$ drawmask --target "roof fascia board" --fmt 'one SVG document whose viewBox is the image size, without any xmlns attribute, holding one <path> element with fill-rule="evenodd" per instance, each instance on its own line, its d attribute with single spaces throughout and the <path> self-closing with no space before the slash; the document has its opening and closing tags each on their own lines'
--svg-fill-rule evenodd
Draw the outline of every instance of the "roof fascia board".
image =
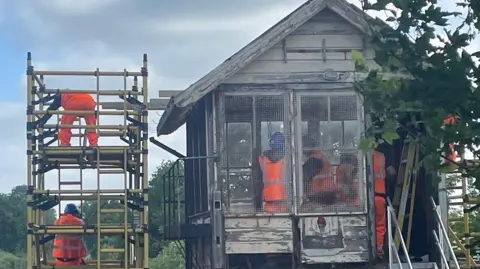
<svg viewBox="0 0 480 269">
<path fill-rule="evenodd" d="M 364 16 L 369 16 L 360 9 L 352 4 L 350 4 L 344 0 L 329 0 L 326 2 L 326 6 L 333 11 L 338 15 L 349 22 L 351 24 L 362 32 L 362 33 L 367 34 L 369 30 L 368 24 Z"/>
</svg>

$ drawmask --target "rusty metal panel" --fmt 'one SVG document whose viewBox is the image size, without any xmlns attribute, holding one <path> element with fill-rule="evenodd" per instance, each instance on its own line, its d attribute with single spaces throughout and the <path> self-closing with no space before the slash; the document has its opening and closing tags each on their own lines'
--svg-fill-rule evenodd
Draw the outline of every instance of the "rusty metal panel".
<svg viewBox="0 0 480 269">
<path fill-rule="evenodd" d="M 251 91 L 244 93 L 225 93 L 224 101 L 225 107 L 225 121 L 223 138 L 225 149 L 221 155 L 221 168 L 218 174 L 221 178 L 223 194 L 227 214 L 251 214 L 255 213 L 284 214 L 291 212 L 292 198 L 292 176 L 290 132 L 290 124 L 288 101 L 288 94 L 279 92 L 272 92 L 268 93 Z M 279 131 L 284 138 L 281 148 L 274 149 L 270 147 L 270 137 Z M 274 169 L 278 170 L 280 175 L 273 182 L 266 171 Z M 267 194 L 271 193 L 274 188 L 276 202 L 270 202 Z"/>
<path fill-rule="evenodd" d="M 293 244 L 292 223 L 290 218 L 286 217 L 277 217 L 273 218 L 261 217 L 256 218 L 226 218 L 225 221 L 226 243 L 226 254 L 233 254 L 258 253 L 293 253 Z"/>
<path fill-rule="evenodd" d="M 298 147 L 297 152 L 298 167 L 297 194 L 297 204 L 299 214 L 339 214 L 362 213 L 366 212 L 364 160 L 361 152 L 357 150 L 363 123 L 360 115 L 359 98 L 353 90 L 349 92 L 298 93 L 297 100 L 296 134 Z"/>
<path fill-rule="evenodd" d="M 326 263 L 347 263 L 364 262 L 368 261 L 369 252 L 368 249 L 368 233 L 366 215 L 360 215 L 358 216 L 345 216 L 323 217 L 308 217 L 299 219 L 301 223 L 302 257 L 302 262 L 309 264 Z"/>
</svg>

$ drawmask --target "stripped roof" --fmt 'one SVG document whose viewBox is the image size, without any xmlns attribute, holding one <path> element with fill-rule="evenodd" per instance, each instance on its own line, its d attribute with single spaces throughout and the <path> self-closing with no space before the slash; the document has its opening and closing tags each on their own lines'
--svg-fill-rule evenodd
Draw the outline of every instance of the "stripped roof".
<svg viewBox="0 0 480 269">
<path fill-rule="evenodd" d="M 364 18 L 365 15 L 362 10 L 344 0 L 309 0 L 262 34 L 214 69 L 183 91 L 171 99 L 157 126 L 157 136 L 166 135 L 175 131 L 186 122 L 187 117 L 194 104 L 206 95 L 214 90 L 225 81 L 267 51 L 321 11 L 328 8 L 350 23 L 364 33 L 367 32 L 368 26 Z"/>
</svg>

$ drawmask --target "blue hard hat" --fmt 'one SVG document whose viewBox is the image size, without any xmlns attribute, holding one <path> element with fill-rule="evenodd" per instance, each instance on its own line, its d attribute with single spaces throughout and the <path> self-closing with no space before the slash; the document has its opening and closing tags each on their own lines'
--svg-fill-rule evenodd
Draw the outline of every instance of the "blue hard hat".
<svg viewBox="0 0 480 269">
<path fill-rule="evenodd" d="M 270 148 L 274 149 L 283 149 L 285 146 L 285 138 L 282 132 L 276 132 L 272 134 L 269 141 L 270 147 Z"/>
<path fill-rule="evenodd" d="M 67 204 L 65 207 L 64 212 L 65 214 L 69 213 L 70 214 L 78 214 L 79 212 L 77 206 L 74 204 Z"/>
</svg>

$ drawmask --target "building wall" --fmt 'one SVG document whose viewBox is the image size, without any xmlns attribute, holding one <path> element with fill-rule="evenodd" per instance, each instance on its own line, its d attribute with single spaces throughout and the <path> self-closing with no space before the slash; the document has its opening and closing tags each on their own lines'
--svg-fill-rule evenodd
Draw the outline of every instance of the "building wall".
<svg viewBox="0 0 480 269">
<path fill-rule="evenodd" d="M 228 83 L 274 83 L 289 82 L 293 83 L 304 82 L 320 82 L 324 81 L 322 73 L 330 69 L 348 74 L 341 79 L 347 80 L 352 78 L 351 72 L 354 71 L 355 62 L 352 58 L 352 50 L 363 51 L 368 65 L 372 67 L 377 67 L 373 60 L 374 52 L 364 40 L 364 35 L 355 27 L 331 10 L 325 9 L 300 27 L 281 42 L 262 55 L 225 82 Z"/>
<path fill-rule="evenodd" d="M 319 13 L 265 53 L 227 80 L 224 84 L 264 84 L 293 83 L 297 84 L 329 82 L 352 82 L 355 65 L 351 52 L 355 50 L 363 52 L 367 65 L 372 68 L 378 67 L 373 60 L 375 51 L 365 42 L 364 36 L 360 31 L 334 12 L 328 9 Z M 370 240 L 374 240 L 369 234 L 367 214 L 353 216 L 335 216 L 325 217 L 327 225 L 321 228 L 317 223 L 317 217 L 300 217 L 299 226 L 301 243 L 298 245 L 301 249 L 302 262 L 311 264 L 320 263 L 366 262 L 370 257 L 369 244 Z M 259 235 L 264 233 L 266 228 L 262 227 L 244 225 L 240 228 L 236 227 L 241 219 L 229 219 L 228 221 L 236 224 L 231 226 L 226 225 L 227 239 L 226 244 L 228 253 L 258 253 L 252 245 L 261 246 L 262 252 L 267 244 L 271 253 L 278 253 L 291 252 L 296 244 L 286 243 L 293 239 L 293 234 L 287 231 L 291 229 L 292 223 L 286 222 L 287 226 L 282 226 L 278 223 L 268 223 L 268 231 L 273 233 L 277 229 L 284 229 L 282 233 L 268 234 L 269 240 Z M 274 237 L 279 242 L 271 242 Z"/>
</svg>

